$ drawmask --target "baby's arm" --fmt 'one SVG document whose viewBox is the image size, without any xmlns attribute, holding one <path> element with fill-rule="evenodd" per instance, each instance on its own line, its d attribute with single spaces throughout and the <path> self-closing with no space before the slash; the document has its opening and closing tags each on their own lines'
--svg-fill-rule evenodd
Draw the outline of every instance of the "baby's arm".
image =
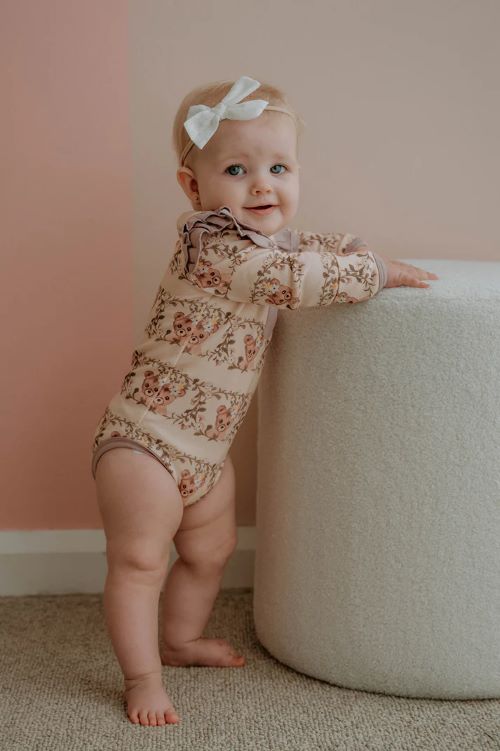
<svg viewBox="0 0 500 751">
<path fill-rule="evenodd" d="M 378 266 L 382 281 L 381 286 L 388 288 L 402 286 L 425 287 L 430 286 L 423 280 L 440 278 L 435 274 L 397 260 L 392 260 L 372 251 Z M 355 252 L 368 252 L 368 246 L 361 238 L 348 234 L 331 233 L 327 234 L 322 234 L 292 230 L 296 237 L 295 242 L 298 250 L 316 249 L 319 243 L 330 248 L 331 252 L 343 255 L 348 255 Z"/>
<path fill-rule="evenodd" d="M 384 280 L 374 254 L 367 250 L 350 252 L 346 255 L 332 253 L 331 247 L 318 236 L 313 247 L 297 252 L 280 249 L 272 238 L 236 222 L 229 209 L 223 207 L 217 211 L 196 214 L 180 228 L 185 264 L 179 271 L 181 276 L 207 293 L 237 301 L 280 306 L 289 308 L 312 307 L 334 303 L 357 303 L 371 298 L 382 288 Z"/>
<path fill-rule="evenodd" d="M 322 248 L 335 254 L 346 256 L 355 253 L 362 253 L 366 254 L 370 252 L 367 243 L 359 237 L 346 233 L 328 233 L 324 234 L 295 230 L 291 230 L 295 237 L 295 243 L 298 251 L 303 252 L 308 250 L 317 251 Z M 381 256 L 373 251 L 371 252 L 378 266 L 380 278 L 380 290 L 386 286 L 387 276 L 386 260 Z"/>
</svg>

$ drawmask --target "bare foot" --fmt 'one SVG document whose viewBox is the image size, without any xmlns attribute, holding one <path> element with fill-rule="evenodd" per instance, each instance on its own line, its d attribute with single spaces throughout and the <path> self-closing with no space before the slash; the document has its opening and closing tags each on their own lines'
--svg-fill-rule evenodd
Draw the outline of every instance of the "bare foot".
<svg viewBox="0 0 500 751">
<path fill-rule="evenodd" d="M 127 715 L 132 723 L 151 726 L 162 725 L 179 722 L 179 718 L 165 690 L 162 682 L 161 673 L 152 673 L 133 679 L 125 679 L 125 695 L 127 703 Z"/>
<path fill-rule="evenodd" d="M 198 666 L 225 667 L 243 667 L 245 664 L 245 658 L 234 650 L 229 643 L 222 639 L 210 639 L 202 637 L 175 647 L 164 645 L 161 654 L 161 660 L 163 665 L 177 666 L 187 666 L 191 665 Z"/>
</svg>

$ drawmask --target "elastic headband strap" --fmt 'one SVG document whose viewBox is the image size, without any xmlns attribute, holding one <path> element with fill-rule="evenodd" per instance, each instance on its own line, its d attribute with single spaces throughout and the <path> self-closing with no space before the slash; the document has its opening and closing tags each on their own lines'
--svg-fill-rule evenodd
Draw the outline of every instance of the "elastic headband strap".
<svg viewBox="0 0 500 751">
<path fill-rule="evenodd" d="M 286 109 L 278 106 L 271 105 L 267 105 L 263 111 L 267 111 L 268 110 L 282 112 L 289 115 L 296 123 L 296 117 L 293 113 Z M 180 166 L 184 166 L 185 159 L 193 146 L 196 144 L 190 139 L 184 148 L 180 158 Z M 247 101 L 252 101 L 251 99 Z"/>
</svg>

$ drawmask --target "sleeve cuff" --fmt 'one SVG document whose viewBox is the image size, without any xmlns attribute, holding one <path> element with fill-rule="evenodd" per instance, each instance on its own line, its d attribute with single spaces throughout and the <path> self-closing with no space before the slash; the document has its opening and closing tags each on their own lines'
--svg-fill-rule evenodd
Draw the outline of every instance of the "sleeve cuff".
<svg viewBox="0 0 500 751">
<path fill-rule="evenodd" d="M 377 264 L 378 269 L 380 282 L 379 286 L 379 290 L 383 289 L 386 286 L 388 274 L 387 273 L 387 268 L 385 263 L 383 259 L 376 253 L 372 251 L 372 253 Z"/>
</svg>

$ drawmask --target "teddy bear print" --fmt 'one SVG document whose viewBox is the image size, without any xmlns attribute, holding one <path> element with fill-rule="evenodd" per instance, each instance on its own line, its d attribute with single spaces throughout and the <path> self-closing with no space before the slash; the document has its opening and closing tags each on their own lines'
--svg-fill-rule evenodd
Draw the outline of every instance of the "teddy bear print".
<svg viewBox="0 0 500 751">
<path fill-rule="evenodd" d="M 213 267 L 211 262 L 207 260 L 206 261 L 200 262 L 192 275 L 196 284 L 203 288 L 213 288 L 216 294 L 226 295 L 229 288 L 231 278 L 229 274 L 227 277 L 223 276 L 219 270 Z"/>
<path fill-rule="evenodd" d="M 197 322 L 192 331 L 188 339 L 188 342 L 185 349 L 192 354 L 200 354 L 202 345 L 207 341 L 207 339 L 219 329 L 219 325 L 215 321 L 207 319 L 209 320 L 202 320 Z"/>
<path fill-rule="evenodd" d="M 248 370 L 252 362 L 255 358 L 257 353 L 260 349 L 260 344 L 257 343 L 257 339 L 253 336 L 247 333 L 244 338 L 245 355 L 239 357 L 237 362 L 238 368 L 244 371 Z"/>
<path fill-rule="evenodd" d="M 220 440 L 224 439 L 231 426 L 231 412 L 226 406 L 220 405 L 217 409 L 215 424 L 214 428 L 210 428 L 207 432 L 207 436 L 216 440 Z"/>
<path fill-rule="evenodd" d="M 181 479 L 178 486 L 184 505 L 185 505 L 190 496 L 197 490 L 201 483 L 205 481 L 206 477 L 205 475 L 201 476 L 197 481 L 194 473 L 192 475 L 189 470 L 186 469 L 181 472 Z"/>
<path fill-rule="evenodd" d="M 179 311 L 175 313 L 173 324 L 173 329 L 172 337 L 181 340 L 190 335 L 192 330 L 193 324 L 192 318 Z"/>
<path fill-rule="evenodd" d="M 191 336 L 194 326 L 193 318 L 181 312 L 176 312 L 173 321 L 173 331 L 169 331 L 167 336 L 165 337 L 166 341 L 176 344 L 180 344 L 187 338 Z"/>
<path fill-rule="evenodd" d="M 210 439 L 215 440 L 224 440 L 231 426 L 231 420 L 232 416 L 230 411 L 226 405 L 218 405 L 214 426 L 210 425 L 205 428 L 204 420 L 202 416 L 198 418 L 202 431 L 202 433 Z"/>
<path fill-rule="evenodd" d="M 202 321 L 197 322 L 188 338 L 186 346 L 186 351 L 196 354 L 200 352 L 201 348 L 201 345 L 205 342 L 209 335 L 209 333 L 204 326 Z"/>
<path fill-rule="evenodd" d="M 280 283 L 279 279 L 273 278 L 268 285 L 266 301 L 275 305 L 286 305 L 291 306 L 299 301 L 299 299 L 293 296 L 292 288 L 286 285 Z"/>
<path fill-rule="evenodd" d="M 136 388 L 133 397 L 136 401 L 149 407 L 155 412 L 159 414 L 166 415 L 166 409 L 174 400 L 184 395 L 186 391 L 184 382 L 174 383 L 176 382 L 162 383 L 159 376 L 155 375 L 153 371 L 149 370 L 144 373 L 143 383 L 140 390 Z"/>
<path fill-rule="evenodd" d="M 174 317 L 173 324 L 173 331 L 169 333 L 165 340 L 183 346 L 188 353 L 197 354 L 201 354 L 201 347 L 211 335 L 217 331 L 219 326 L 214 320 L 208 319 L 196 321 L 191 317 L 186 315 L 181 312 L 177 312 Z"/>
</svg>

